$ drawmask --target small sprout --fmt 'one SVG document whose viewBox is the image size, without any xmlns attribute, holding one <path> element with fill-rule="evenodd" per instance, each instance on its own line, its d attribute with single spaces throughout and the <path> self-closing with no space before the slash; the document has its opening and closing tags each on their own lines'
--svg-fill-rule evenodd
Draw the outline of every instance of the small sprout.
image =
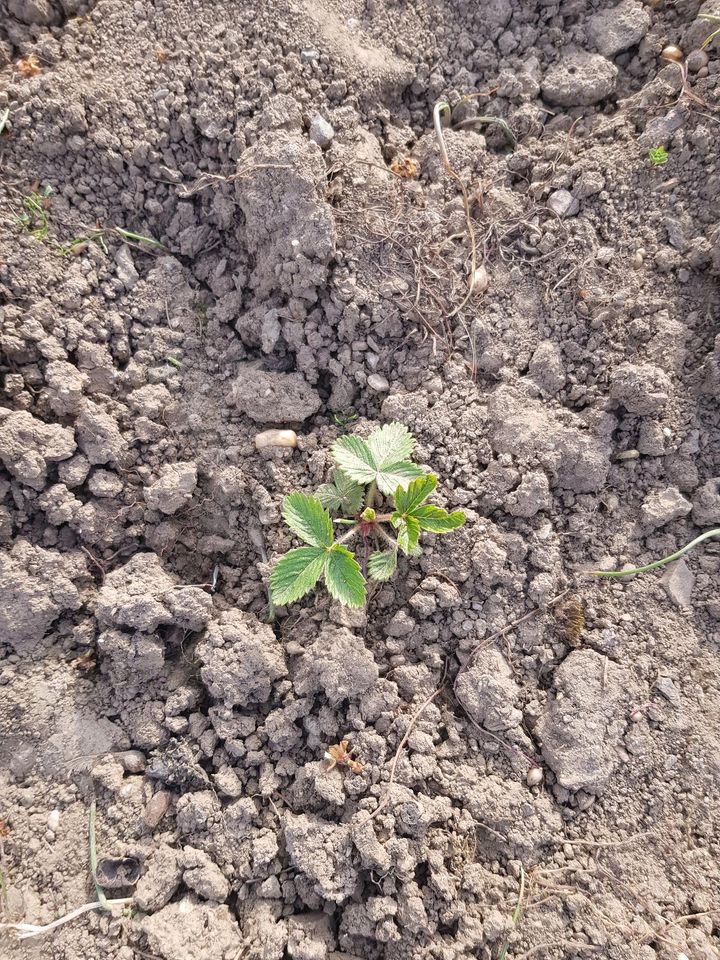
<svg viewBox="0 0 720 960">
<path fill-rule="evenodd" d="M 51 186 L 47 185 L 39 192 L 35 189 L 29 194 L 22 198 L 23 211 L 17 218 L 17 222 L 28 230 L 31 235 L 37 239 L 43 240 L 48 236 L 49 222 L 47 212 L 50 206 L 50 197 L 53 191 Z"/>
<path fill-rule="evenodd" d="M 343 739 L 337 744 L 330 746 L 325 752 L 325 758 L 328 762 L 327 771 L 334 769 L 337 765 L 346 767 L 353 773 L 360 774 L 365 766 L 362 763 L 352 757 L 352 750 L 349 750 L 349 740 Z"/>
<path fill-rule="evenodd" d="M 669 155 L 664 146 L 659 146 L 661 147 L 649 149 L 647 156 L 651 163 L 654 167 L 661 166 L 668 162 Z"/>
<path fill-rule="evenodd" d="M 353 411 L 347 413 L 341 412 L 332 414 L 333 423 L 340 428 L 343 429 L 349 426 L 357 420 L 359 415 Z"/>
<path fill-rule="evenodd" d="M 15 67 L 18 72 L 25 78 L 31 78 L 41 73 L 42 69 L 38 57 L 34 54 L 30 54 L 26 57 L 22 58 L 16 62 Z"/>
<path fill-rule="evenodd" d="M 705 50 L 720 34 L 720 25 L 707 36 L 700 49 Z M 720 16 L 709 14 L 699 14 L 698 19 L 711 23 L 720 23 Z"/>
<path fill-rule="evenodd" d="M 165 359 L 168 364 L 178 369 L 182 369 L 183 365 L 181 361 L 173 356 L 167 356 Z"/>
<path fill-rule="evenodd" d="M 451 512 L 426 502 L 437 486 L 437 477 L 426 473 L 409 459 L 415 447 L 415 440 L 403 424 L 390 423 L 373 432 L 367 440 L 354 435 L 340 436 L 331 447 L 331 455 L 336 465 L 331 482 L 322 485 L 313 497 L 296 491 L 285 497 L 282 515 L 290 528 L 305 544 L 290 551 L 278 560 L 270 575 L 271 600 L 277 607 L 292 603 L 310 592 L 322 576 L 330 596 L 347 606 L 357 608 L 366 604 L 366 577 L 380 582 L 389 579 L 396 569 L 398 552 L 411 556 L 420 555 L 419 537 L 422 531 L 439 534 L 450 532 L 466 522 L 463 511 Z M 358 534 L 363 539 L 362 565 L 344 544 Z M 350 526 L 348 530 L 336 541 L 333 524 Z M 333 521 L 329 511 L 340 514 Z"/>
<path fill-rule="evenodd" d="M 391 171 L 398 176 L 405 179 L 414 179 L 418 177 L 419 167 L 417 160 L 411 157 L 403 157 L 399 156 L 394 157 L 390 164 Z"/>
<path fill-rule="evenodd" d="M 125 240 L 132 241 L 139 243 L 144 243 L 160 249 L 165 249 L 163 244 L 153 238 L 138 234 L 120 227 L 115 227 L 115 232 Z"/>
</svg>

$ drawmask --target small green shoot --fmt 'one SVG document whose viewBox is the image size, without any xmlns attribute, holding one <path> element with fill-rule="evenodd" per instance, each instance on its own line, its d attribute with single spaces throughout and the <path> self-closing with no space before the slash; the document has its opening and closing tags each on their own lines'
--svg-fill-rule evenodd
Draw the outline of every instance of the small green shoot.
<svg viewBox="0 0 720 960">
<path fill-rule="evenodd" d="M 642 573 L 661 567 L 680 558 L 701 543 L 710 538 L 720 536 L 720 527 L 707 531 L 690 542 L 679 550 L 672 554 L 643 566 L 629 569 L 609 571 L 590 571 L 589 575 L 593 576 L 610 578 L 615 577 L 624 577 Z"/>
<path fill-rule="evenodd" d="M 347 413 L 341 412 L 332 414 L 333 423 L 343 430 L 358 420 L 358 413 L 351 411 Z"/>
<path fill-rule="evenodd" d="M 124 239 L 127 240 L 139 243 L 144 243 L 153 247 L 161 249 L 165 249 L 164 245 L 153 238 L 138 234 L 116 226 L 114 229 L 116 233 Z"/>
<path fill-rule="evenodd" d="M 525 872 L 521 863 L 520 868 L 520 882 L 518 900 L 511 917 L 513 928 L 516 928 L 522 916 L 523 903 L 525 890 Z M 509 947 L 509 942 L 506 941 L 501 950 L 498 960 L 506 960 Z"/>
<path fill-rule="evenodd" d="M 17 217 L 17 222 L 26 229 L 36 239 L 43 240 L 48 236 L 49 222 L 47 211 L 49 207 L 49 199 L 53 191 L 51 186 L 47 185 L 40 192 L 34 191 L 22 198 L 23 213 Z"/>
<path fill-rule="evenodd" d="M 110 910 L 105 894 L 97 879 L 97 862 L 96 829 L 96 801 L 92 800 L 90 806 L 88 828 L 89 854 L 91 875 L 96 891 L 97 900 L 102 910 Z"/>
<path fill-rule="evenodd" d="M 654 167 L 662 166 L 668 162 L 669 154 L 663 145 L 659 147 L 649 149 L 647 155 L 650 162 Z"/>
<path fill-rule="evenodd" d="M 704 41 L 700 48 L 703 50 L 710 46 L 715 39 L 720 35 L 720 26 L 713 30 L 710 34 Z M 720 16 L 708 14 L 700 14 L 698 18 L 711 23 L 720 23 Z"/>
<path fill-rule="evenodd" d="M 104 231 L 97 231 L 86 235 L 77 237 L 66 244 L 57 244 L 56 248 L 60 256 L 65 257 L 69 255 L 83 252 L 89 243 L 93 242 L 97 242 L 107 256 L 109 252 L 104 239 Z"/>
<path fill-rule="evenodd" d="M 312 497 L 296 491 L 284 499 L 283 516 L 287 524 L 305 545 L 291 550 L 276 563 L 270 575 L 271 600 L 277 607 L 292 603 L 310 592 L 322 576 L 329 594 L 345 606 L 361 608 L 366 602 L 366 577 L 378 581 L 388 580 L 396 570 L 398 552 L 413 556 L 420 554 L 419 537 L 421 532 L 447 533 L 466 522 L 463 511 L 451 512 L 426 502 L 437 486 L 437 478 L 426 473 L 409 459 L 415 447 L 415 440 L 403 424 L 390 423 L 374 431 L 367 440 L 354 435 L 340 436 L 331 447 L 331 455 L 336 465 L 331 483 L 323 484 Z M 362 535 L 364 551 L 361 564 L 344 544 L 357 535 Z M 350 527 L 336 541 L 333 523 Z M 333 521 L 330 511 L 341 515 Z"/>
<path fill-rule="evenodd" d="M 183 365 L 181 361 L 176 358 L 172 356 L 168 356 L 165 358 L 165 362 L 177 369 L 182 369 Z"/>
</svg>

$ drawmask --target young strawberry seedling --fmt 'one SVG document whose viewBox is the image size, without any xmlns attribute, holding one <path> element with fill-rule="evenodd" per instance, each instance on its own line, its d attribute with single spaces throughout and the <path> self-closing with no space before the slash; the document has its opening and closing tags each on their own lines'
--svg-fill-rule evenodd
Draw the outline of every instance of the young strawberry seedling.
<svg viewBox="0 0 720 960">
<path fill-rule="evenodd" d="M 366 601 L 366 577 L 379 581 L 389 580 L 396 568 L 398 552 L 412 556 L 420 555 L 420 532 L 447 533 L 466 522 L 463 511 L 450 512 L 426 502 L 437 485 L 437 477 L 426 473 L 409 459 L 415 447 L 415 440 L 404 425 L 394 422 L 377 429 L 365 440 L 353 435 L 341 436 L 330 448 L 335 466 L 332 482 L 321 486 L 313 497 L 296 491 L 284 499 L 283 516 L 288 525 L 306 545 L 291 550 L 277 562 L 270 575 L 271 598 L 276 607 L 292 603 L 311 591 L 322 576 L 331 597 L 350 607 L 362 607 Z M 361 537 L 361 563 L 344 544 Z M 333 523 L 350 528 L 336 539 Z"/>
</svg>

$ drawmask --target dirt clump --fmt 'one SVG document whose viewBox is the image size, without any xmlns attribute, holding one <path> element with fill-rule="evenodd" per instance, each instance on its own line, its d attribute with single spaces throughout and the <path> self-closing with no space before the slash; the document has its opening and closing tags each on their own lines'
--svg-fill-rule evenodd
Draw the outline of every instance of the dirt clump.
<svg viewBox="0 0 720 960">
<path fill-rule="evenodd" d="M 0 957 L 126 960 L 484 960 L 597 956 L 646 960 L 715 957 L 719 934 L 717 828 L 709 804 L 718 784 L 720 603 L 717 538 L 710 537 L 663 569 L 617 579 L 588 576 L 668 558 L 720 523 L 720 336 L 717 325 L 720 260 L 720 178 L 716 170 L 718 42 L 705 44 L 718 3 L 460 2 L 442 13 L 429 1 L 342 3 L 225 4 L 171 0 L 0 0 L 0 683 Z M 393 579 L 372 584 L 364 610 L 345 609 L 320 591 L 277 611 L 268 602 L 268 576 L 278 558 L 299 543 L 282 519 L 284 497 L 331 481 L 331 444 L 397 419 L 417 437 L 416 462 L 439 478 L 432 502 L 467 518 L 450 536 L 426 536 L 421 557 L 401 557 Z M 138 864 L 139 880 L 119 893 L 130 909 L 93 909 L 26 941 L 12 923 L 51 924 L 97 896 L 88 866 L 88 812 L 94 800 L 99 856 Z M 362 565 L 370 548 L 361 533 L 352 544 Z M 661 57 L 677 45 L 682 61 Z"/>
</svg>

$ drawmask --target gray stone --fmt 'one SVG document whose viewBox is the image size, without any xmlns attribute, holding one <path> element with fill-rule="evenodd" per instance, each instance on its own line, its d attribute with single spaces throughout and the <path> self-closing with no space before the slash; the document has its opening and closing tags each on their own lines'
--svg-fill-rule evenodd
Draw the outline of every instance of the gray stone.
<svg viewBox="0 0 720 960">
<path fill-rule="evenodd" d="M 661 368 L 651 364 L 634 364 L 626 362 L 619 365 L 611 374 L 610 398 L 622 406 L 630 413 L 642 415 L 654 414 L 662 410 L 668 401 L 671 384 L 669 378 Z"/>
<path fill-rule="evenodd" d="M 318 113 L 312 119 L 309 129 L 309 138 L 324 150 L 328 149 L 331 144 L 335 134 L 334 128 L 322 115 Z"/>
<path fill-rule="evenodd" d="M 493 732 L 506 731 L 518 726 L 522 720 L 522 712 L 513 706 L 519 694 L 519 689 L 512 676 L 512 671 L 500 652 L 492 648 L 478 651 L 469 668 L 461 673 L 456 684 L 456 693 L 460 703 L 474 721 L 486 729 Z"/>
<path fill-rule="evenodd" d="M 236 611 L 229 611 L 222 614 L 217 622 L 211 623 L 202 642 L 197 647 L 196 654 L 201 664 L 201 677 L 212 696 L 229 707 L 240 704 L 265 702 L 269 698 L 273 683 L 287 675 L 287 668 L 282 648 L 270 626 L 262 623 L 252 615 Z"/>
<path fill-rule="evenodd" d="M 562 218 L 573 216 L 579 212 L 579 201 L 567 189 L 560 189 L 555 191 L 549 196 L 546 204 L 549 209 L 558 216 Z"/>
<path fill-rule="evenodd" d="M 683 558 L 669 566 L 659 582 L 674 604 L 683 610 L 691 607 L 691 599 L 695 578 Z"/>
<path fill-rule="evenodd" d="M 389 381 L 383 376 L 379 374 L 371 374 L 368 378 L 367 382 L 369 388 L 378 393 L 387 392 L 389 389 Z"/>
<path fill-rule="evenodd" d="M 603 9 L 590 17 L 587 26 L 588 35 L 602 55 L 611 59 L 620 53 L 639 43 L 648 31 L 651 20 L 648 9 L 636 0 L 622 0 L 615 7 Z"/>
<path fill-rule="evenodd" d="M 230 884 L 218 866 L 201 850 L 186 845 L 183 851 L 183 859 L 185 867 L 183 878 L 184 884 L 203 899 L 223 903 L 227 898 L 230 891 Z"/>
<path fill-rule="evenodd" d="M 708 480 L 697 490 L 693 497 L 692 508 L 692 518 L 694 523 L 699 526 L 710 526 L 714 524 L 720 524 L 720 476 Z"/>
<path fill-rule="evenodd" d="M 178 462 L 166 465 L 163 469 L 161 477 L 144 490 L 144 496 L 149 508 L 171 515 L 175 513 L 189 502 L 197 485 L 197 468 L 195 462 Z"/>
<path fill-rule="evenodd" d="M 536 731 L 542 742 L 542 753 L 561 787 L 571 791 L 583 790 L 594 795 L 604 791 L 619 760 L 617 746 L 625 726 L 624 702 L 628 697 L 630 679 L 624 668 L 593 650 L 573 650 L 559 667 L 555 676 L 555 691 L 537 725 Z"/>
<path fill-rule="evenodd" d="M 547 71 L 541 86 L 543 97 L 550 102 L 562 106 L 587 106 L 597 103 L 610 95 L 614 90 L 617 77 L 617 68 L 601 55 L 588 53 L 581 50 L 569 50 L 561 60 Z"/>
<path fill-rule="evenodd" d="M 232 402 L 244 413 L 257 422 L 262 423 L 298 423 L 317 412 L 321 406 L 321 400 L 317 392 L 310 387 L 300 373 L 284 373 L 266 372 L 247 365 L 241 365 L 238 378 L 235 382 L 231 397 Z"/>
<path fill-rule="evenodd" d="M 227 906 L 196 902 L 193 897 L 187 897 L 169 904 L 156 913 L 141 920 L 138 927 L 146 937 L 149 951 L 162 960 L 216 960 L 240 955 L 242 940 L 239 927 Z"/>
<path fill-rule="evenodd" d="M 655 491 L 646 497 L 641 508 L 641 517 L 643 524 L 653 530 L 663 526 L 690 513 L 693 505 L 684 497 L 676 487 L 669 487 L 661 491 Z"/>
</svg>

